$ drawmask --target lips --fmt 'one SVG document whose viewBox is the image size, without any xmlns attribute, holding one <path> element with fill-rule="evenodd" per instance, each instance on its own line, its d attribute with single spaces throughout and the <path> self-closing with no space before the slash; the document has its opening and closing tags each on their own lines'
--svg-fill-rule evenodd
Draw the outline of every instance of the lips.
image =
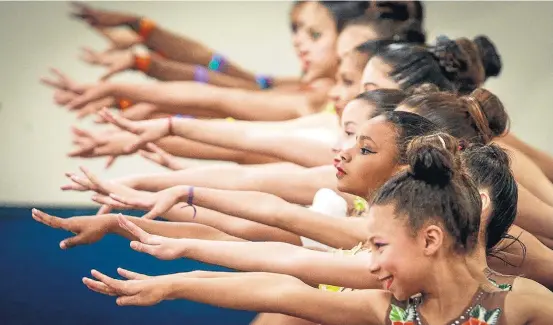
<svg viewBox="0 0 553 325">
<path fill-rule="evenodd" d="M 388 276 L 386 277 L 378 280 L 381 281 L 383 283 L 385 290 L 389 290 L 393 282 L 393 276 Z"/>
<path fill-rule="evenodd" d="M 336 177 L 339 179 L 346 175 L 347 174 L 338 164 L 336 165 L 335 166 L 337 170 Z"/>
</svg>

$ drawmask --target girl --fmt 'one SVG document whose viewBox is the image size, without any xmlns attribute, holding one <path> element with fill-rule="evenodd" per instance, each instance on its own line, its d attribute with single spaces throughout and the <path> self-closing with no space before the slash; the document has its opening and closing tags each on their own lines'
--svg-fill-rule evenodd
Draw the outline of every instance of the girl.
<svg viewBox="0 0 553 325">
<path fill-rule="evenodd" d="M 407 157 L 409 168 L 397 174 L 375 193 L 368 216 L 368 232 L 367 245 L 373 251 L 368 269 L 381 283 L 386 290 L 367 290 L 333 293 L 316 290 L 291 277 L 264 273 L 230 274 L 209 273 L 181 275 L 177 274 L 126 281 L 116 280 L 93 270 L 92 274 L 98 281 L 87 278 L 82 280 L 90 289 L 105 294 L 118 296 L 118 305 L 153 305 L 164 299 L 188 299 L 229 308 L 264 311 L 279 312 L 327 324 L 391 324 L 395 322 L 410 322 L 414 324 L 471 323 L 475 321 L 490 324 L 547 324 L 553 317 L 553 307 L 541 297 L 514 292 L 499 291 L 472 278 L 465 261 L 466 255 L 473 252 L 478 230 L 481 202 L 477 189 L 459 165 L 457 155 L 439 146 L 431 145 L 424 141 L 414 140 L 409 146 Z M 246 286 L 248 282 L 248 292 L 238 289 Z M 422 203 L 420 196 L 430 199 Z"/>
</svg>

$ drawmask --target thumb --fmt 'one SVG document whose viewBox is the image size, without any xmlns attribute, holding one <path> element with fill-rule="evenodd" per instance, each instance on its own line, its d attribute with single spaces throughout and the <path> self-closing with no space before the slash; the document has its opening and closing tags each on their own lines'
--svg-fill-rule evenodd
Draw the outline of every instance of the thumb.
<svg viewBox="0 0 553 325">
<path fill-rule="evenodd" d="M 60 248 L 65 250 L 79 245 L 86 244 L 87 244 L 86 239 L 84 233 L 81 233 L 73 237 L 68 238 L 60 242 Z"/>
<path fill-rule="evenodd" d="M 125 153 L 133 153 L 145 147 L 148 142 L 150 142 L 151 141 L 147 138 L 143 136 L 140 136 L 138 140 L 124 148 Z"/>
<path fill-rule="evenodd" d="M 132 241 L 129 246 L 134 250 L 138 252 L 144 253 L 157 257 L 159 257 L 157 246 L 150 245 L 146 244 L 136 241 Z"/>
<path fill-rule="evenodd" d="M 120 69 L 114 68 L 110 69 L 109 69 L 107 73 L 103 75 L 100 79 L 101 81 L 105 81 L 112 77 L 114 75 L 120 72 Z"/>
</svg>

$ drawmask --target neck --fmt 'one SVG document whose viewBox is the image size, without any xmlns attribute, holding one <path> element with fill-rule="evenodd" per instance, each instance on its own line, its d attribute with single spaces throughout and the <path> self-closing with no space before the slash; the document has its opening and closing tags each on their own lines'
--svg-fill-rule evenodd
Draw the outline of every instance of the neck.
<svg viewBox="0 0 553 325">
<path fill-rule="evenodd" d="M 473 278 L 479 282 L 483 284 L 489 283 L 488 282 L 487 278 L 484 272 L 488 266 L 486 256 L 486 250 L 485 245 L 479 244 L 483 242 L 481 239 L 479 242 L 473 253 L 467 256 L 465 260 L 468 268 Z"/>
<path fill-rule="evenodd" d="M 458 316 L 471 300 L 479 286 L 478 282 L 472 276 L 466 264 L 464 256 L 455 255 L 454 257 L 435 262 L 428 285 L 423 292 L 423 304 L 420 308 L 421 312 L 429 323 L 443 323 Z"/>
</svg>

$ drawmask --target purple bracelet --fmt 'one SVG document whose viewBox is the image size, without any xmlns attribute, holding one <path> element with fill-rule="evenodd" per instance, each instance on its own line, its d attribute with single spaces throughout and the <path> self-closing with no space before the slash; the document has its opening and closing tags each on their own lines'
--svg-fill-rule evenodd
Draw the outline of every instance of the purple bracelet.
<svg viewBox="0 0 553 325">
<path fill-rule="evenodd" d="M 192 186 L 190 186 L 188 190 L 188 194 L 187 205 L 181 208 L 192 207 L 193 211 L 193 215 L 192 218 L 194 219 L 196 216 L 197 212 L 196 208 L 193 204 L 194 196 L 194 187 Z"/>
<path fill-rule="evenodd" d="M 225 57 L 217 53 L 214 53 L 208 65 L 208 69 L 214 71 L 221 72 L 225 69 L 226 61 Z"/>
<path fill-rule="evenodd" d="M 208 69 L 200 65 L 196 65 L 195 67 L 194 74 L 194 80 L 201 83 L 208 83 L 209 79 L 209 76 Z"/>
</svg>

